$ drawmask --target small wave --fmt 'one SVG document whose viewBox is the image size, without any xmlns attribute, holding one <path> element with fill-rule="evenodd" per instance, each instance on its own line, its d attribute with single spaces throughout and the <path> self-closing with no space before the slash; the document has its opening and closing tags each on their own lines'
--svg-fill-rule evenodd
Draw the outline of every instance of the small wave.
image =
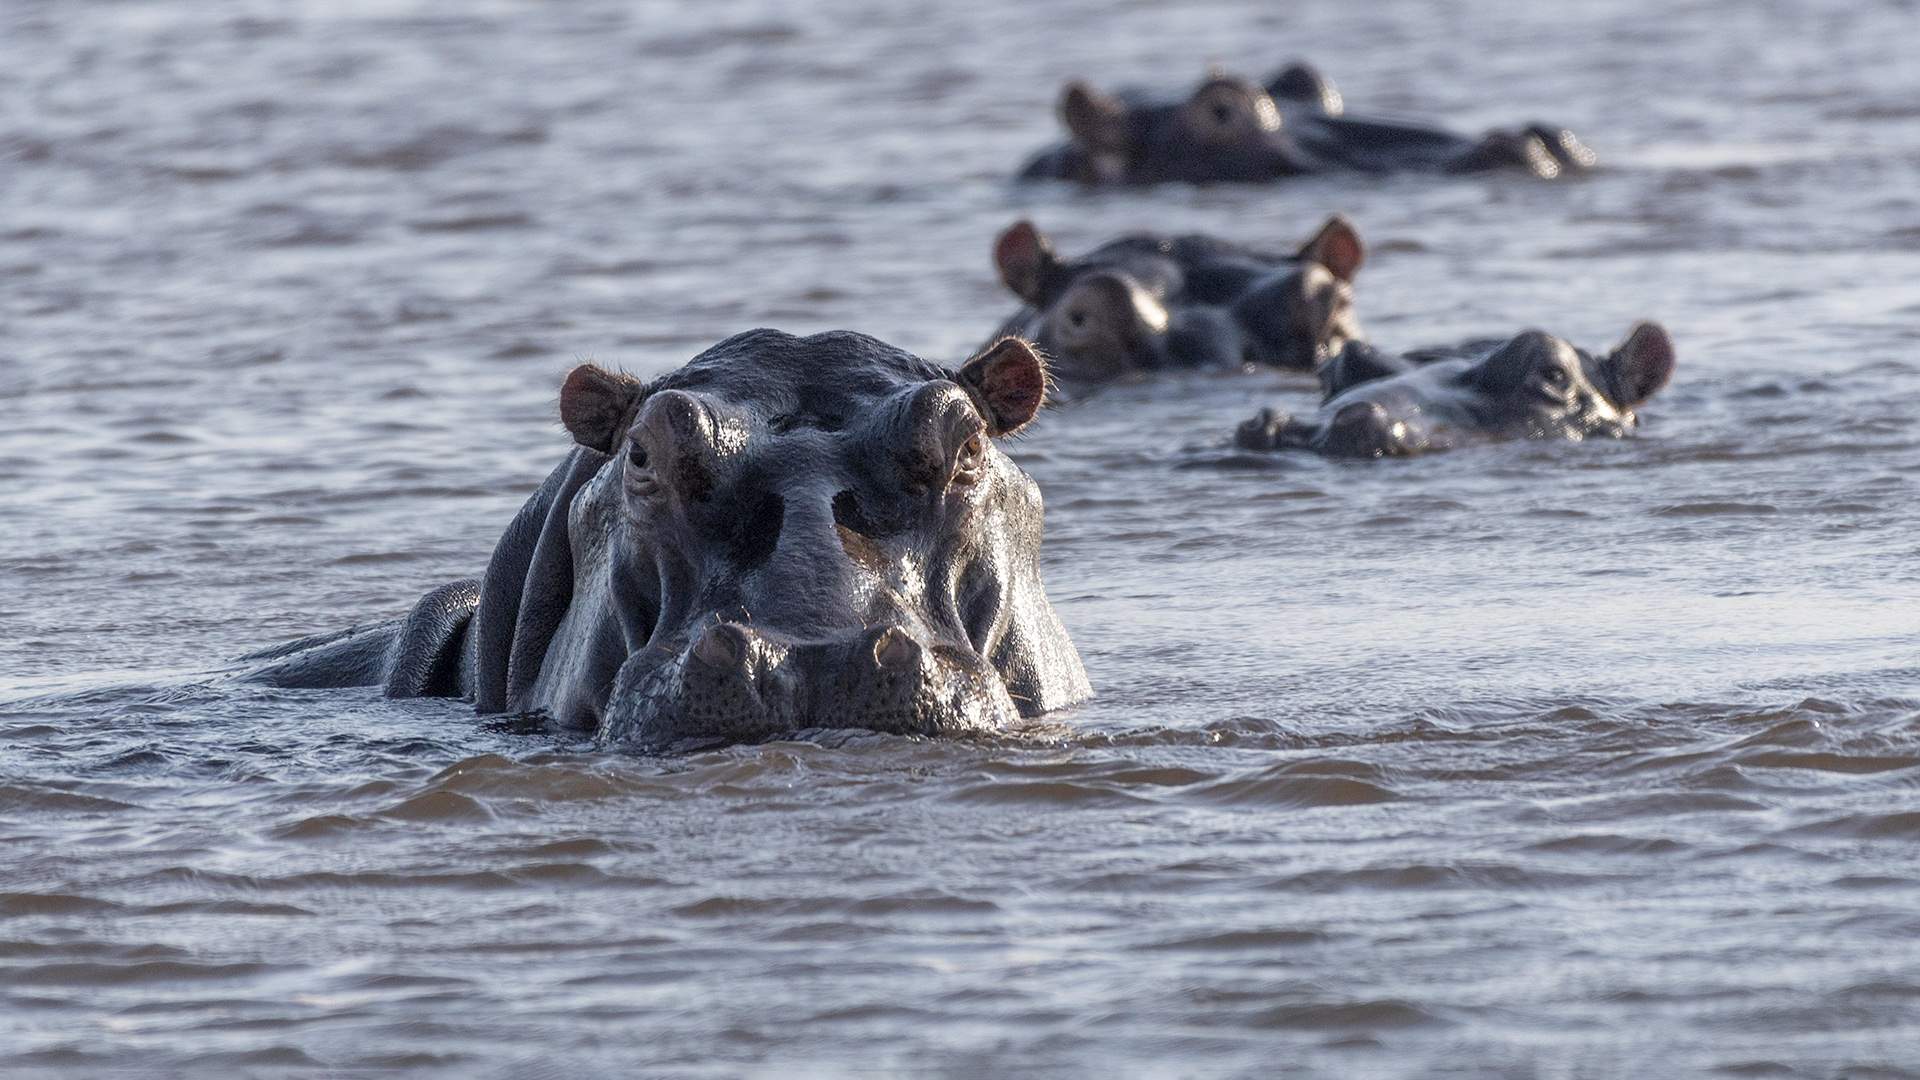
<svg viewBox="0 0 1920 1080">
<path fill-rule="evenodd" d="M 1920 766 L 1920 758 L 1913 755 L 1853 755 L 1831 752 L 1811 752 L 1767 751 L 1740 756 L 1739 762 L 1744 767 L 1799 769 L 1848 774 L 1869 774 L 1902 770 Z"/>
<path fill-rule="evenodd" d="M 463 233 L 519 229 L 532 227 L 536 223 L 532 215 L 522 212 L 511 211 L 492 213 L 481 213 L 416 220 L 408 223 L 408 228 L 421 233 Z"/>
<path fill-rule="evenodd" d="M 507 870 L 508 875 L 527 884 L 562 884 L 570 886 L 594 886 L 616 884 L 626 887 L 635 887 L 643 884 L 651 886 L 665 884 L 658 879 L 648 879 L 644 882 L 638 879 L 614 875 L 590 864 L 575 862 L 547 862 L 514 867 Z"/>
<path fill-rule="evenodd" d="M 138 805 L 118 800 L 66 791 L 55 791 L 10 785 L 0 785 L 0 813 L 34 814 L 39 813 L 74 813 L 79 814 L 112 813 L 140 809 Z M 15 728 L 11 733 L 16 737 L 23 737 L 25 733 Z"/>
<path fill-rule="evenodd" d="M 125 905 L 93 897 L 59 893 L 0 892 L 0 917 L 85 914 L 111 912 L 125 910 Z"/>
<path fill-rule="evenodd" d="M 1345 1029 L 1399 1029 L 1455 1026 L 1447 1018 L 1411 1002 L 1393 999 L 1340 1003 L 1312 1003 L 1281 1005 L 1261 1010 L 1246 1019 L 1253 1027 L 1310 1031 L 1323 1031 Z"/>
<path fill-rule="evenodd" d="M 1545 870 L 1503 863 L 1476 863 L 1472 864 L 1419 864 L 1344 870 L 1317 870 L 1268 881 L 1266 888 L 1315 893 L 1335 893 L 1353 891 L 1407 891 L 1510 889 L 1553 889 L 1578 888 L 1622 880 L 1620 875 Z"/>
<path fill-rule="evenodd" d="M 1779 508 L 1770 504 L 1715 501 L 1672 504 L 1649 511 L 1653 516 L 1676 517 L 1760 516 L 1777 513 Z"/>
<path fill-rule="evenodd" d="M 262 963 L 211 963 L 180 960 L 153 960 L 118 964 L 113 963 L 82 961 L 36 965 L 23 971 L 35 985 L 118 986 L 234 979 L 264 974 L 276 970 L 273 965 Z"/>
<path fill-rule="evenodd" d="M 332 565 L 349 566 L 376 565 L 415 562 L 438 557 L 433 553 L 414 551 L 406 552 L 365 552 L 346 555 L 332 560 Z"/>
<path fill-rule="evenodd" d="M 713 896 L 681 904 L 668 909 L 668 913 L 681 918 L 698 918 L 775 917 L 803 909 L 814 910 L 816 906 L 812 902 L 786 898 L 753 898 L 730 896 Z"/>
<path fill-rule="evenodd" d="M 1293 929 L 1264 929 L 1227 931 L 1175 938 L 1153 942 L 1140 947 L 1152 950 L 1243 953 L 1251 950 L 1290 949 L 1320 945 L 1344 936 L 1325 932 Z"/>
<path fill-rule="evenodd" d="M 322 157 L 322 162 L 359 169 L 413 172 L 431 169 L 459 157 L 496 150 L 537 145 L 547 141 L 549 134 L 544 124 L 529 122 L 501 129 L 486 130 L 456 125 L 442 125 L 396 141 L 372 145 L 348 145 L 329 150 Z"/>
<path fill-rule="evenodd" d="M 1920 839 L 1920 811 L 1902 811 L 1876 814 L 1857 814 L 1841 816 L 1787 830 L 1789 834 L 1845 837 L 1863 839 Z"/>
<path fill-rule="evenodd" d="M 486 805 L 475 799 L 457 792 L 441 790 L 422 793 L 380 811 L 381 816 L 409 821 L 424 822 L 429 821 L 444 822 L 461 821 L 476 822 L 493 820 L 495 815 Z"/>
<path fill-rule="evenodd" d="M 799 39 L 803 33 L 797 26 L 779 22 L 757 22 L 734 26 L 659 35 L 642 42 L 639 47 L 640 54 L 669 58 L 679 64 L 691 57 L 702 56 L 723 49 L 736 46 L 764 46 L 781 44 Z"/>
<path fill-rule="evenodd" d="M 1382 782 L 1354 777 L 1301 771 L 1297 765 L 1290 764 L 1261 771 L 1253 775 L 1223 780 L 1187 793 L 1188 798 L 1217 805 L 1298 808 L 1371 805 L 1399 800 L 1399 794 Z"/>
<path fill-rule="evenodd" d="M 196 915 L 302 917 L 316 915 L 314 911 L 296 905 L 252 902 L 241 900 L 190 900 L 149 905 L 140 909 L 140 913 L 146 915 L 168 915 L 191 914 Z"/>
<path fill-rule="evenodd" d="M 648 794 L 669 795 L 685 790 L 682 785 L 662 781 L 660 777 L 614 759 L 585 758 L 564 763 L 524 763 L 490 753 L 466 759 L 445 768 L 427 781 L 431 790 L 497 799 L 530 800 L 545 804 L 588 801 Z"/>
<path fill-rule="evenodd" d="M 1143 797 L 1102 785 L 1056 780 L 1021 782 L 1000 781 L 962 786 L 946 796 L 947 801 L 964 804 L 998 806 L 1066 807 L 1082 808 L 1127 806 L 1147 803 Z"/>
<path fill-rule="evenodd" d="M 866 916 L 889 916 L 901 914 L 939 915 L 989 914 L 1000 910 L 1000 905 L 994 901 L 965 897 L 938 890 L 923 890 L 849 902 L 841 909 L 850 914 Z"/>
<path fill-rule="evenodd" d="M 1571 854 L 1629 855 L 1634 856 L 1650 855 L 1667 856 L 1690 850 L 1689 845 L 1671 839 L 1627 836 L 1615 834 L 1583 834 L 1536 842 L 1527 846 L 1526 850 L 1552 853 Z"/>
</svg>

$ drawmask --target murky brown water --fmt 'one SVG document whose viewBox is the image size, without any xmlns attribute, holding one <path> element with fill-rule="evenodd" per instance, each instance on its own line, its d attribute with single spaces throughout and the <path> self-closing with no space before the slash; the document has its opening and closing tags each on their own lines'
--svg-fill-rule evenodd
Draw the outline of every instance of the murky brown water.
<svg viewBox="0 0 1920 1080">
<path fill-rule="evenodd" d="M 0 1075 L 875 1074 L 1878 1077 L 1920 1073 L 1920 280 L 1920 11 L 1911 3 L 1346 4 L 1062 5 L 790 5 L 95 3 L 5 0 L 0 29 Z M 995 231 L 1028 213 L 1072 252 L 1125 228 L 1202 229 L 1284 244 L 1339 208 L 1373 241 L 1359 302 L 1376 342 L 1405 347 L 1538 324 L 1595 346 L 1654 316 L 1675 331 L 1682 366 L 1635 442 L 1495 447 L 1414 462 L 1343 464 L 1238 455 L 1226 436 L 1259 403 L 1308 401 L 1305 381 L 1233 375 L 1120 390 L 1046 419 L 1016 451 L 1047 492 L 1049 582 L 1101 696 L 1034 733 L 987 744 L 850 737 L 654 760 L 597 753 L 479 724 L 463 705 L 236 686 L 192 674 L 271 641 L 403 610 L 427 587 L 479 570 L 504 522 L 565 448 L 552 411 L 559 376 L 583 355 L 656 373 L 736 329 L 856 327 L 936 358 L 958 358 L 1009 311 L 986 258 Z M 1003 182 L 1052 129 L 1051 98 L 1066 76 L 1184 86 L 1210 61 L 1257 73 L 1299 54 L 1321 62 L 1357 109 L 1407 110 L 1473 127 L 1538 117 L 1574 126 L 1609 167 L 1579 184 L 1424 179 L 1095 194 Z"/>
</svg>

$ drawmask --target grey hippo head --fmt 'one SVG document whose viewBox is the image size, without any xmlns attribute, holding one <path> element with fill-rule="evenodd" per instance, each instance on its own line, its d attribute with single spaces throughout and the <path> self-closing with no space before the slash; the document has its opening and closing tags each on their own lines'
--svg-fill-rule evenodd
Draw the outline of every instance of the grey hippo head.
<svg viewBox="0 0 1920 1080">
<path fill-rule="evenodd" d="M 1067 139 L 1036 154 L 1021 171 L 1022 179 L 1063 179 L 1089 184 L 1220 183 L 1266 182 L 1297 175 L 1338 171 L 1377 173 L 1412 171 L 1456 173 L 1517 169 L 1548 180 L 1594 167 L 1595 155 L 1568 129 L 1541 123 L 1489 130 L 1478 137 L 1400 118 L 1351 116 L 1334 85 L 1309 65 L 1294 62 L 1262 83 L 1216 70 L 1185 95 L 1164 96 L 1138 90 L 1104 92 L 1081 80 L 1066 84 L 1056 106 Z"/>
<path fill-rule="evenodd" d="M 658 743 L 687 738 L 742 739 L 813 726 L 928 734 L 990 730 L 1088 695 L 1084 671 L 1044 592 L 1038 565 L 1044 515 L 1038 486 L 994 443 L 1026 426 L 1041 409 L 1048 381 L 1042 359 L 1024 341 L 1004 338 L 951 372 L 864 335 L 840 332 L 801 338 L 762 329 L 724 340 L 673 373 L 648 383 L 586 365 L 569 374 L 561 393 L 561 417 L 578 444 L 609 459 L 571 507 L 576 628 L 563 628 L 547 651 L 548 662 L 597 653 L 618 659 L 604 692 L 578 699 L 596 717 L 602 741 Z"/>
<path fill-rule="evenodd" d="M 1265 251 L 1202 235 L 1131 234 L 1112 240 L 1079 257 L 1065 260 L 1031 222 L 1020 220 L 1003 232 L 994 245 L 994 260 L 1003 284 L 1025 303 L 1002 330 L 1031 338 L 1052 360 L 1054 375 L 1069 391 L 1141 372 L 1251 365 L 1310 371 L 1362 333 L 1354 312 L 1354 280 L 1366 257 L 1357 229 L 1344 217 L 1335 215 L 1293 253 Z"/>
<path fill-rule="evenodd" d="M 1325 401 L 1313 416 L 1298 419 L 1269 408 L 1240 426 L 1235 440 L 1250 449 L 1306 449 L 1337 457 L 1397 457 L 1450 448 L 1472 442 L 1523 438 L 1576 440 L 1625 437 L 1638 427 L 1637 409 L 1668 383 L 1675 365 L 1675 349 L 1668 333 L 1656 323 L 1636 325 L 1621 344 L 1605 354 L 1590 353 L 1546 332 L 1531 329 L 1506 340 L 1472 343 L 1455 349 L 1427 350 L 1395 358 L 1358 344 L 1349 347 L 1325 371 Z"/>
</svg>

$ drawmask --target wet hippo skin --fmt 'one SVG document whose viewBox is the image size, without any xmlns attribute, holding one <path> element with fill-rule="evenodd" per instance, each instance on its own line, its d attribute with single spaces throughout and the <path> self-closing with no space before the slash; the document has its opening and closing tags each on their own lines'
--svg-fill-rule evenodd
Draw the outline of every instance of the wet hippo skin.
<svg viewBox="0 0 1920 1080">
<path fill-rule="evenodd" d="M 1038 567 L 1044 515 L 1038 486 L 993 443 L 1027 425 L 1042 407 L 1047 379 L 1042 358 L 1020 339 L 1002 339 L 951 371 L 860 334 L 837 332 L 801 338 L 759 329 L 727 339 L 652 383 L 586 365 L 571 372 L 560 392 L 560 416 L 577 445 L 507 527 L 482 578 L 434 589 L 403 619 L 292 643 L 255 655 L 251 679 L 287 687 L 382 685 L 389 696 L 464 696 L 482 713 L 541 712 L 607 742 L 645 746 L 753 739 L 814 726 L 925 734 L 983 731 L 1080 701 L 1091 693 L 1078 656 L 1046 596 Z"/>
<path fill-rule="evenodd" d="M 1670 381 L 1676 357 L 1670 336 L 1659 324 L 1636 325 L 1622 344 L 1604 355 L 1589 353 L 1547 333 L 1531 329 L 1512 338 L 1392 356 L 1356 342 L 1322 370 L 1324 402 L 1312 417 L 1295 418 L 1270 408 L 1242 424 L 1235 435 L 1238 446 L 1259 450 L 1302 449 L 1336 457 L 1399 457 L 1447 449 L 1471 443 L 1523 438 L 1577 440 L 1631 435 L 1639 423 L 1636 410 Z"/>
<path fill-rule="evenodd" d="M 1314 68 L 1296 62 L 1262 83 L 1216 71 L 1184 97 L 1168 98 L 1131 90 L 1108 94 L 1078 79 L 1063 87 L 1057 108 L 1068 138 L 1036 154 L 1019 173 L 1022 179 L 1059 179 L 1091 184 L 1263 182 L 1307 174 L 1334 172 L 1383 173 L 1404 172 L 1463 173 L 1514 170 L 1551 180 L 1593 168 L 1597 157 L 1569 129 L 1537 122 L 1473 137 L 1412 121 L 1349 116 L 1337 88 Z"/>
<path fill-rule="evenodd" d="M 1311 371 L 1361 333 L 1354 311 L 1353 281 L 1366 257 L 1357 229 L 1337 214 L 1291 254 L 1262 250 L 1203 235 L 1127 234 L 1074 259 L 1062 259 L 1031 221 L 1018 221 L 1003 232 L 994 245 L 994 260 L 1002 282 L 1024 303 L 993 337 L 1015 334 L 1034 341 L 1050 358 L 1050 371 L 1068 396 L 1099 384 L 1147 372 L 1247 365 Z"/>
</svg>

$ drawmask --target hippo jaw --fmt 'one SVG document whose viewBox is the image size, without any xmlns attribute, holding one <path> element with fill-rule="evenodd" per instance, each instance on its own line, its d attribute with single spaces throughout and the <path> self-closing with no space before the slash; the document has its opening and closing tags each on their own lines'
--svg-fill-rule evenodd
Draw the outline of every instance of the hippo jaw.
<svg viewBox="0 0 1920 1080">
<path fill-rule="evenodd" d="M 993 667 L 964 643 L 925 643 L 925 637 L 897 623 L 824 639 L 796 639 L 759 631 L 754 626 L 715 618 L 706 622 L 681 647 L 651 647 L 630 657 L 617 676 L 596 738 L 603 743 L 658 748 L 691 741 L 752 742 L 811 728 L 856 728 L 888 734 L 930 736 L 997 732 L 1015 721 L 1019 712 Z"/>
</svg>

